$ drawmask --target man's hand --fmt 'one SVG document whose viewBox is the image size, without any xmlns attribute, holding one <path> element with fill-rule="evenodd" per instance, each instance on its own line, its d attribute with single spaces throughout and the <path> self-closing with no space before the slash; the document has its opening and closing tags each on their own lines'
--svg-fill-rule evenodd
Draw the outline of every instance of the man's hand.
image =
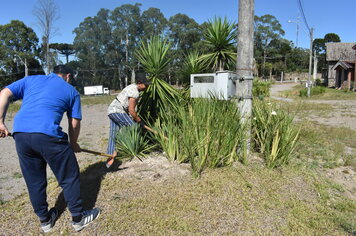
<svg viewBox="0 0 356 236">
<path fill-rule="evenodd" d="M 6 126 L 6 125 L 1 123 L 0 126 L 0 138 L 3 138 L 8 136 L 9 132 Z"/>
<path fill-rule="evenodd" d="M 79 144 L 77 143 L 71 143 L 72 150 L 76 153 L 81 152 L 81 148 Z"/>
<path fill-rule="evenodd" d="M 143 120 L 141 120 L 138 122 L 141 128 L 144 129 L 145 127 L 145 122 L 144 124 Z"/>
</svg>

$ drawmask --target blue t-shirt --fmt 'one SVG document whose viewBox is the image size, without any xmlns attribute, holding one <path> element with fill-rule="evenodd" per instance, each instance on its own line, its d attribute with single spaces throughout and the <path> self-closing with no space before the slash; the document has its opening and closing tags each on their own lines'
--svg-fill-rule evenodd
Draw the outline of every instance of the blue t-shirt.
<svg viewBox="0 0 356 236">
<path fill-rule="evenodd" d="M 23 99 L 21 107 L 14 120 L 13 132 L 37 133 L 41 133 L 60 138 L 64 137 L 64 133 L 60 125 L 64 112 L 67 112 L 67 116 L 70 118 L 82 119 L 81 110 L 80 94 L 76 90 L 76 89 L 56 74 L 53 73 L 48 75 L 41 75 L 29 76 L 19 80 L 6 87 L 13 93 L 15 99 Z"/>
</svg>

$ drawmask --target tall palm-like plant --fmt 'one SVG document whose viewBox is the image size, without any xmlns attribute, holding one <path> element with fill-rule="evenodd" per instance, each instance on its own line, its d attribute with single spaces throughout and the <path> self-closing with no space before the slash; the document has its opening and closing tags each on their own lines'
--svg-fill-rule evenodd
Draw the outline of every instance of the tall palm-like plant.
<svg viewBox="0 0 356 236">
<path fill-rule="evenodd" d="M 186 54 L 185 59 L 183 64 L 182 73 L 184 81 L 182 82 L 187 83 L 189 83 L 189 79 L 191 74 L 200 73 L 204 71 L 204 66 L 200 59 L 200 55 L 197 49 Z"/>
<path fill-rule="evenodd" d="M 171 106 L 176 107 L 179 99 L 179 92 L 162 79 L 162 77 L 167 70 L 170 62 L 168 56 L 168 52 L 170 45 L 167 40 L 159 36 L 153 36 L 146 42 L 141 42 L 140 46 L 135 53 L 138 60 L 144 69 L 148 74 L 148 76 L 152 83 L 146 91 L 142 95 L 139 107 L 139 113 L 146 121 L 154 121 L 158 117 L 159 111 L 164 110 L 166 106 Z"/>
<path fill-rule="evenodd" d="M 215 70 L 221 71 L 225 69 L 227 65 L 234 63 L 236 60 L 236 56 L 234 44 L 235 37 L 234 30 L 234 24 L 228 21 L 225 16 L 224 20 L 220 17 L 216 17 L 213 21 L 209 21 L 208 24 L 207 30 L 205 34 L 205 38 L 204 42 L 210 52 L 200 57 L 201 61 L 208 67 L 211 67 Z"/>
</svg>

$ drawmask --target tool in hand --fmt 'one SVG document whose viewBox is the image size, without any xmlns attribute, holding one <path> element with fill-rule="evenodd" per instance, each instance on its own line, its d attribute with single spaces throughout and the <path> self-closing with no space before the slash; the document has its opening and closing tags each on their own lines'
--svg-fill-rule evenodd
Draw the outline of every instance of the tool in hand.
<svg viewBox="0 0 356 236">
<path fill-rule="evenodd" d="M 96 155 L 108 157 L 112 157 L 112 155 L 104 153 L 103 153 L 96 151 L 85 149 L 81 149 L 82 152 L 90 153 Z"/>
<path fill-rule="evenodd" d="M 81 151 L 83 152 L 90 153 L 96 155 L 107 157 L 109 157 L 111 160 L 112 156 L 112 155 L 96 151 L 86 149 L 82 149 L 81 147 Z M 12 137 L 14 136 L 10 133 L 9 132 L 8 136 Z M 111 162 L 110 166 L 112 164 Z"/>
</svg>

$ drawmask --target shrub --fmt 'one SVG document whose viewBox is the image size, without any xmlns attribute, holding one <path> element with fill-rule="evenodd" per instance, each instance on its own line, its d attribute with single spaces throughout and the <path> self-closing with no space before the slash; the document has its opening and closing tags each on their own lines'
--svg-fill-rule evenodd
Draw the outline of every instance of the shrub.
<svg viewBox="0 0 356 236">
<path fill-rule="evenodd" d="M 241 122 L 239 112 L 235 104 L 231 101 L 221 101 L 215 98 L 210 99 L 193 99 L 188 103 L 179 107 L 178 112 L 174 111 L 166 112 L 164 116 L 155 123 L 156 137 L 168 159 L 180 162 L 190 162 L 193 170 L 196 174 L 200 174 L 205 168 L 212 168 L 226 166 L 237 160 L 245 160 L 245 129 Z"/>
<path fill-rule="evenodd" d="M 315 81 L 315 85 L 318 86 L 322 86 L 323 84 L 321 79 L 317 78 Z"/>
<path fill-rule="evenodd" d="M 300 129 L 295 128 L 292 123 L 294 118 L 282 110 L 277 110 L 272 104 L 256 100 L 258 101 L 254 101 L 253 108 L 252 133 L 252 139 L 255 149 L 262 154 L 266 162 L 267 167 L 272 168 L 287 164 L 292 157 L 292 154 L 296 146 L 299 136 Z"/>
<path fill-rule="evenodd" d="M 256 97 L 262 98 L 267 97 L 269 97 L 270 93 L 270 89 L 271 83 L 269 82 L 262 81 L 258 79 L 254 79 L 253 82 L 253 96 Z"/>
<path fill-rule="evenodd" d="M 312 96 L 322 94 L 326 92 L 326 88 L 321 86 L 318 86 L 310 88 L 310 96 Z M 300 90 L 299 95 L 302 97 L 307 97 L 307 88 L 304 88 Z"/>
<path fill-rule="evenodd" d="M 154 146 L 149 144 L 149 142 L 139 125 L 135 124 L 136 125 L 128 126 L 120 128 L 116 135 L 116 146 L 117 152 L 121 155 L 125 157 L 131 157 L 129 158 L 137 157 L 139 158 L 145 156 L 145 153 L 147 153 L 154 148 Z"/>
</svg>

